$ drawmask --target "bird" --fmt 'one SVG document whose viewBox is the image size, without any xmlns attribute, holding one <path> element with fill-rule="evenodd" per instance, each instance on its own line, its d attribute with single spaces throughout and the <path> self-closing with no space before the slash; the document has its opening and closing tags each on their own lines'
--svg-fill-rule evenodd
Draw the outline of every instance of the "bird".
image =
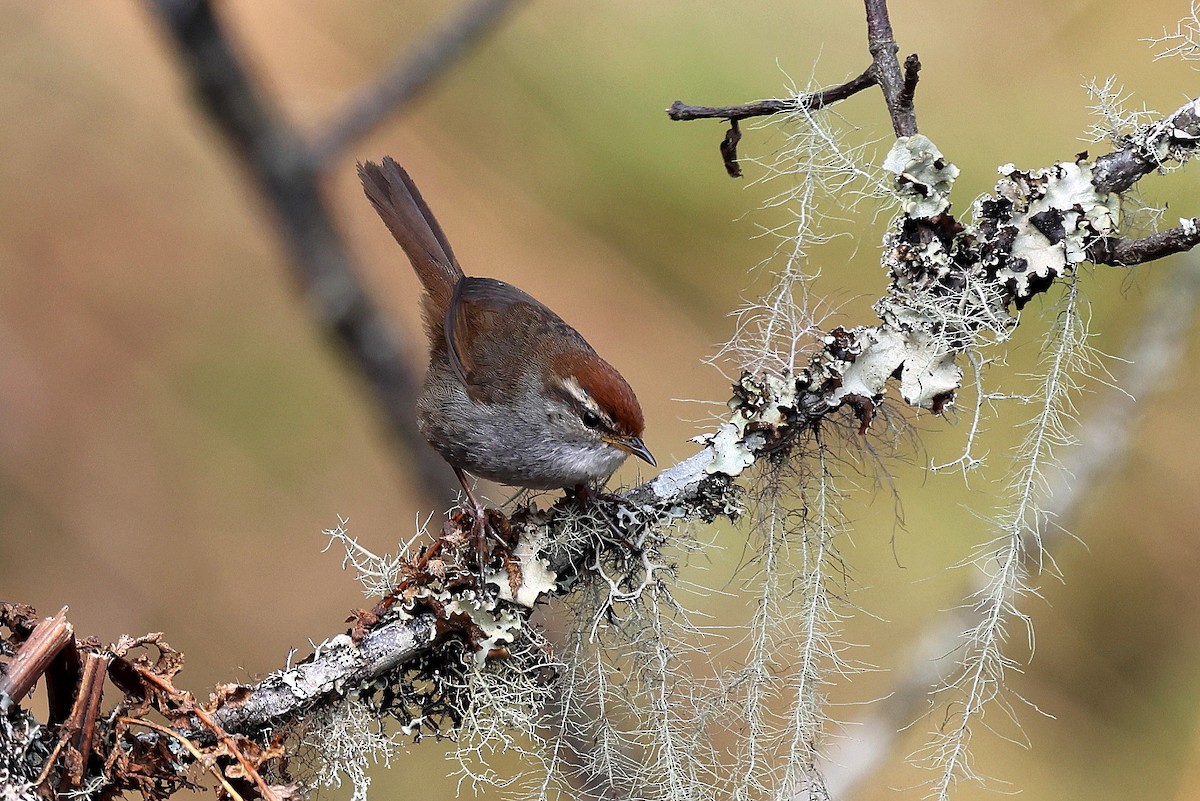
<svg viewBox="0 0 1200 801">
<path fill-rule="evenodd" d="M 657 466 L 643 440 L 644 414 L 635 393 L 619 371 L 598 355 L 578 331 L 531 295 L 504 281 L 464 275 L 444 232 L 409 175 L 390 155 L 378 162 L 359 163 L 356 168 L 366 196 L 408 258 L 423 288 L 421 309 L 429 346 L 429 366 L 415 405 L 418 428 L 432 447 L 453 469 L 471 505 L 475 526 L 485 525 L 486 512 L 469 485 L 466 473 L 505 485 L 541 490 L 564 489 L 581 495 L 606 480 L 631 455 Z"/>
</svg>

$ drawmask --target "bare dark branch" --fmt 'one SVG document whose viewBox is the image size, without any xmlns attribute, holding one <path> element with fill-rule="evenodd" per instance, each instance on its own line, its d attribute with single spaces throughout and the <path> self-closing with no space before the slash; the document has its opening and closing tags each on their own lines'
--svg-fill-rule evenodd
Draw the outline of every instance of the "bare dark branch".
<svg viewBox="0 0 1200 801">
<path fill-rule="evenodd" d="M 914 55 L 905 63 L 914 62 L 917 66 L 902 73 L 901 68 L 896 56 L 898 49 L 891 26 L 886 0 L 865 0 L 865 5 L 868 35 L 868 47 L 873 59 L 872 70 L 878 84 L 882 89 L 896 137 L 913 135 L 918 132 L 915 110 L 912 103 L 919 63 Z"/>
<path fill-rule="evenodd" d="M 397 111 L 423 92 L 452 65 L 461 59 L 466 52 L 483 41 L 501 19 L 515 4 L 517 0 L 473 0 L 438 33 L 430 37 L 413 52 L 398 59 L 371 85 L 364 87 L 313 145 L 313 158 L 318 164 L 328 165 L 385 118 Z"/>
<path fill-rule="evenodd" d="M 61 791 L 79 789 L 83 783 L 87 764 L 93 748 L 97 722 L 103 696 L 103 687 L 109 660 L 105 654 L 85 653 L 83 657 L 79 687 L 69 716 L 63 726 L 63 737 L 79 756 L 69 761 L 60 786 Z"/>
<path fill-rule="evenodd" d="M 731 177 L 740 177 L 742 173 L 738 160 L 737 146 L 742 136 L 737 121 L 754 117 L 805 110 L 816 110 L 845 99 L 875 84 L 873 72 L 869 69 L 853 79 L 842 84 L 819 91 L 788 99 L 764 100 L 740 106 L 718 107 L 691 106 L 677 100 L 667 110 L 669 118 L 676 121 L 687 121 L 701 119 L 725 119 L 729 121 L 730 127 L 721 143 L 720 150 L 727 172 Z"/>
<path fill-rule="evenodd" d="M 1139 239 L 1130 239 L 1110 237 L 1097 240 L 1088 250 L 1089 260 L 1095 263 L 1117 266 L 1131 266 L 1144 263 L 1189 250 L 1200 244 L 1200 218 L 1192 218 L 1183 225 Z"/>
<path fill-rule="evenodd" d="M 796 109 L 795 100 L 770 99 L 737 106 L 717 107 L 693 106 L 676 99 L 666 111 L 672 121 L 689 121 L 699 119 L 724 119 L 732 121 L 787 112 Z"/>
<path fill-rule="evenodd" d="M 688 121 L 700 119 L 725 119 L 732 125 L 721 145 L 722 158 L 730 177 L 741 177 L 736 148 L 740 133 L 733 123 L 747 118 L 823 108 L 852 96 L 871 86 L 881 86 L 896 136 L 908 136 L 917 132 L 914 98 L 921 65 L 915 53 L 906 59 L 902 70 L 896 56 L 898 48 L 893 35 L 885 0 L 865 0 L 869 48 L 873 62 L 862 74 L 842 84 L 789 99 L 762 100 L 742 105 L 718 107 L 694 106 L 676 100 L 666 111 L 672 121 Z"/>
<path fill-rule="evenodd" d="M 742 137 L 737 119 L 732 119 L 728 122 L 730 126 L 720 146 L 722 157 L 728 174 L 732 177 L 741 177 L 742 173 L 737 154 L 737 147 Z"/>
</svg>

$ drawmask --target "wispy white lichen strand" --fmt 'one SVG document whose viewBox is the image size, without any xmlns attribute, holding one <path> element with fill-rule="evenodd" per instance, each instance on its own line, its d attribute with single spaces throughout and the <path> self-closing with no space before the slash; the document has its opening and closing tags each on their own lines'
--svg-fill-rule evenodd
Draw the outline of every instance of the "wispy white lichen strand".
<svg viewBox="0 0 1200 801">
<path fill-rule="evenodd" d="M 1134 109 L 1130 107 L 1133 97 L 1132 93 L 1126 92 L 1123 86 L 1117 84 L 1117 77 L 1110 75 L 1102 81 L 1098 78 L 1093 78 L 1082 85 L 1093 101 L 1087 108 L 1097 120 L 1085 132 L 1082 139 L 1089 142 L 1109 141 L 1114 146 L 1121 147 L 1144 125 L 1162 115 L 1144 108 Z"/>
<path fill-rule="evenodd" d="M 738 674 L 734 684 L 742 707 L 744 736 L 739 739 L 739 753 L 734 772 L 733 798 L 737 801 L 750 801 L 761 796 L 764 790 L 764 777 L 769 775 L 773 767 L 770 762 L 775 753 L 771 745 L 775 737 L 770 721 L 769 701 L 776 696 L 775 678 L 772 673 L 771 664 L 776 652 L 774 630 L 780 619 L 779 605 L 781 572 L 779 565 L 785 544 L 779 491 L 769 491 L 761 501 L 761 523 L 758 527 L 760 568 L 755 608 L 749 626 L 750 645 L 744 667 Z"/>
<path fill-rule="evenodd" d="M 340 788 L 344 780 L 352 786 L 350 801 L 366 801 L 371 782 L 370 769 L 373 764 L 388 766 L 402 745 L 398 735 L 385 734 L 383 723 L 360 701 L 346 698 L 341 704 L 325 709 L 314 717 L 311 729 L 305 738 L 305 744 L 315 751 L 317 769 L 312 783 L 314 787 Z"/>
<path fill-rule="evenodd" d="M 785 481 L 779 473 L 768 471 L 757 494 L 757 520 L 752 527 L 756 592 L 743 667 L 729 675 L 724 686 L 726 721 L 737 721 L 738 741 L 731 793 L 734 800 L 824 798 L 824 784 L 816 763 L 817 752 L 828 718 L 823 690 L 832 672 L 846 669 L 835 641 L 842 617 L 834 608 L 830 569 L 837 560 L 835 545 L 839 495 L 834 487 L 825 449 L 818 445 L 815 454 L 806 456 L 797 466 L 799 475 Z"/>
<path fill-rule="evenodd" d="M 823 782 L 815 766 L 817 748 L 827 717 L 822 689 L 831 671 L 842 667 L 834 644 L 841 619 L 834 609 L 828 571 L 834 556 L 837 509 L 825 448 L 817 444 L 816 453 L 799 454 L 788 464 L 765 468 L 755 493 L 754 516 L 748 532 L 756 555 L 753 564 L 754 607 L 748 626 L 744 664 L 726 677 L 722 687 L 727 718 L 739 733 L 730 791 L 735 800 L 823 798 Z M 847 210 L 863 199 L 887 196 L 880 173 L 872 168 L 862 148 L 847 147 L 836 115 L 803 109 L 785 120 L 786 142 L 770 165 L 765 179 L 786 184 L 766 205 L 787 207 L 790 222 L 770 232 L 782 238 L 774 262 L 783 262 L 767 295 L 739 310 L 735 334 L 721 355 L 779 392 L 778 403 L 795 406 L 784 387 L 795 385 L 795 375 L 822 342 L 820 334 L 826 313 L 812 291 L 820 271 L 808 261 L 810 248 L 831 239 L 832 219 L 820 210 L 823 205 Z M 717 459 L 723 468 L 737 471 L 736 458 Z M 731 430 L 741 440 L 746 434 L 735 422 Z M 774 401 L 765 405 L 768 417 Z"/>
<path fill-rule="evenodd" d="M 730 359 L 737 371 L 796 372 L 802 360 L 813 348 L 821 317 L 827 316 L 829 308 L 814 300 L 811 287 L 821 270 L 807 259 L 810 249 L 838 235 L 845 235 L 823 209 L 833 207 L 848 211 L 862 200 L 887 196 L 880 174 L 866 166 L 871 163 L 862 146 L 852 147 L 845 143 L 844 123 L 828 111 L 799 108 L 784 119 L 777 129 L 784 132 L 784 143 L 771 162 L 763 162 L 764 176 L 760 180 L 782 188 L 766 201 L 764 208 L 785 208 L 790 219 L 767 233 L 779 238 L 774 256 L 765 263 L 775 270 L 775 280 L 766 295 L 737 309 L 734 335 L 713 360 Z"/>
<path fill-rule="evenodd" d="M 845 668 L 834 641 L 840 617 L 832 607 L 829 570 L 831 562 L 836 558 L 834 539 L 837 532 L 838 495 L 833 486 L 833 477 L 828 465 L 826 445 L 819 443 L 812 458 L 811 498 L 802 538 L 800 643 L 800 659 L 790 681 L 794 693 L 784 779 L 775 794 L 776 801 L 793 801 L 799 796 L 814 801 L 824 801 L 829 795 L 817 764 L 819 744 L 828 718 L 823 688 L 831 671 Z"/>
<path fill-rule="evenodd" d="M 677 694 L 677 656 L 669 638 L 669 622 L 664 619 L 663 610 L 670 603 L 664 599 L 662 603 L 654 602 L 651 609 L 652 634 L 649 645 L 653 654 L 647 673 L 649 696 L 652 706 L 651 730 L 653 734 L 652 751 L 651 787 L 660 790 L 647 797 L 664 801 L 702 801 L 710 796 L 711 783 L 700 782 L 698 753 L 692 746 L 696 743 L 695 730 L 686 717 L 690 704 L 681 707 L 680 702 L 685 700 Z M 691 728 L 691 737 L 686 733 Z"/>
<path fill-rule="evenodd" d="M 707 801 L 712 795 L 711 748 L 705 744 L 697 718 L 693 680 L 682 667 L 704 650 L 704 635 L 688 622 L 689 613 L 674 597 L 674 568 L 665 562 L 660 552 L 674 518 L 666 511 L 653 535 L 637 543 L 619 543 L 595 553 L 590 575 L 566 601 L 569 613 L 562 663 L 556 669 L 557 695 L 545 724 L 544 758 L 533 767 L 542 774 L 520 798 L 535 801 L 563 798 L 634 801 Z M 685 530 L 672 530 L 674 549 L 687 553 L 690 538 Z M 608 536 L 606 529 L 589 532 L 594 536 Z M 623 513 L 640 514 L 633 506 Z"/>
<path fill-rule="evenodd" d="M 1008 713 L 1004 674 L 1016 664 L 1004 651 L 1011 623 L 1029 624 L 1017 601 L 1032 592 L 1029 577 L 1045 568 L 1041 547 L 1041 530 L 1049 523 L 1044 510 L 1047 477 L 1058 465 L 1058 451 L 1076 441 L 1068 426 L 1074 419 L 1073 398 L 1079 388 L 1079 380 L 1093 364 L 1082 313 L 1078 274 L 1068 275 L 1063 301 L 1047 341 L 1044 375 L 1036 392 L 1028 399 L 1037 410 L 1015 455 L 1015 477 L 1008 490 L 1009 504 L 996 518 L 997 539 L 986 545 L 976 562 L 986 580 L 975 599 L 979 623 L 965 633 L 965 649 L 960 672 L 948 691 L 959 695 L 952 718 L 934 740 L 932 755 L 939 772 L 930 795 L 940 801 L 948 800 L 959 779 L 979 780 L 970 752 L 972 734 L 992 706 Z"/>
<path fill-rule="evenodd" d="M 340 517 L 338 526 L 321 532 L 330 539 L 324 551 L 329 551 L 336 543 L 344 549 L 342 564 L 343 569 L 352 568 L 356 573 L 355 578 L 362 586 L 364 594 L 368 597 L 381 598 L 388 594 L 396 585 L 405 561 L 411 559 L 414 543 L 428 538 L 427 528 L 430 517 L 422 524 L 418 519 L 414 535 L 399 547 L 396 554 L 376 554 L 360 544 L 348 531 L 348 520 Z"/>
<path fill-rule="evenodd" d="M 1143 39 L 1159 50 L 1155 55 L 1155 60 L 1167 58 L 1179 58 L 1185 61 L 1193 61 L 1200 60 L 1200 2 L 1193 0 L 1186 15 L 1178 22 L 1175 31 L 1164 30 L 1162 36 Z"/>
</svg>

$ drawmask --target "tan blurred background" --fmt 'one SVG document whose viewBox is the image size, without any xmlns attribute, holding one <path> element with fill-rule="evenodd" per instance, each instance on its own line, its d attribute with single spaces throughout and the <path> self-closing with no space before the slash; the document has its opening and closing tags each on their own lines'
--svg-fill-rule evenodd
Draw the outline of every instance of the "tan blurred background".
<svg viewBox="0 0 1200 801">
<path fill-rule="evenodd" d="M 320 533 L 341 517 L 368 548 L 392 550 L 432 508 L 412 488 L 356 375 L 315 331 L 290 279 L 270 215 L 225 144 L 195 110 L 161 32 L 143 5 L 117 0 L 66 3 L 0 2 L 0 599 L 31 603 L 47 614 L 68 603 L 77 631 L 106 638 L 161 629 L 189 658 L 180 684 L 199 691 L 218 681 L 252 678 L 281 664 L 289 650 L 333 633 L 361 596 Z M 573 323 L 631 379 L 648 411 L 648 444 L 663 465 L 685 456 L 709 408 L 676 399 L 725 400 L 725 380 L 700 362 L 731 332 L 726 313 L 764 285 L 746 275 L 774 246 L 756 232 L 787 217 L 755 210 L 778 189 L 724 176 L 717 155 L 718 123 L 669 123 L 662 110 L 675 98 L 709 105 L 780 95 L 789 82 L 839 83 L 867 65 L 861 6 L 843 2 L 535 2 L 524 6 L 417 104 L 347 152 L 325 187 L 374 293 L 413 344 L 413 369 L 422 363 L 412 272 L 356 188 L 353 161 L 391 153 L 412 170 L 469 272 L 501 277 L 529 290 Z M 1147 403 L 1134 450 L 1072 528 L 1079 538 L 1056 555 L 1066 582 L 1047 580 L 1026 606 L 1037 626 L 1036 658 L 1014 687 L 1048 715 L 1020 709 L 1029 751 L 986 732 L 976 736 L 979 770 L 1009 780 L 1030 799 L 1200 798 L 1200 538 L 1197 533 L 1200 432 L 1192 406 L 1200 381 L 1192 349 L 1173 384 Z M 1167 112 L 1196 94 L 1196 75 L 1180 62 L 1154 62 L 1144 42 L 1187 12 L 1185 2 L 897 2 L 891 11 L 903 54 L 918 51 L 925 66 L 917 98 L 920 126 L 961 169 L 956 210 L 992 184 L 998 163 L 1037 167 L 1089 147 L 1076 139 L 1089 122 L 1081 81 L 1115 72 L 1138 100 Z M 844 547 L 865 613 L 849 623 L 856 658 L 886 669 L 838 683 L 835 701 L 857 705 L 886 693 L 906 642 L 961 599 L 970 575 L 946 571 L 986 536 L 975 514 L 987 513 L 1014 433 L 1005 421 L 990 426 L 991 480 L 927 475 L 924 464 L 955 457 L 966 421 L 922 420 L 922 448 L 892 460 L 906 525 L 897 529 L 891 496 L 864 494 L 851 509 L 854 533 Z M 445 3 L 227 0 L 219 5 L 241 49 L 284 111 L 307 132 L 319 129 L 354 90 L 446 14 Z M 851 322 L 870 322 L 869 304 L 885 285 L 876 250 L 883 221 L 862 213 L 842 240 L 816 253 L 823 290 Z M 1133 274 L 1102 268 L 1086 280 L 1098 348 L 1119 355 L 1165 263 Z M 438 744 L 422 743 L 374 781 L 379 797 L 394 797 L 419 777 L 422 798 L 453 798 Z M 915 724 L 863 798 L 920 797 L 925 774 L 905 762 L 939 712 Z M 1195 168 L 1146 183 L 1147 200 L 1169 203 L 1168 219 L 1200 213 Z M 886 149 L 891 130 L 874 92 L 843 104 L 838 112 Z M 1040 322 L 1036 303 L 997 383 L 1034 368 Z M 710 558 L 717 576 L 740 560 L 744 533 L 728 530 Z M 781 144 L 777 133 L 749 130 L 741 152 L 766 159 Z M 849 704 L 836 713 L 852 721 L 863 709 Z M 965 785 L 957 798 L 992 797 Z"/>
</svg>

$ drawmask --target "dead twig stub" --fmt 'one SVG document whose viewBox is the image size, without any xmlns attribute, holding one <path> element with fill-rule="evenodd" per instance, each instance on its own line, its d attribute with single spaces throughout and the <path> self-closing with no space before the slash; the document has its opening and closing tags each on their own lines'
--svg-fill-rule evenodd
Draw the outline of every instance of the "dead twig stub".
<svg viewBox="0 0 1200 801">
<path fill-rule="evenodd" d="M 73 640 L 73 628 L 66 618 L 67 607 L 63 607 L 57 614 L 38 623 L 26 639 L 18 648 L 5 673 L 0 676 L 0 714 L 7 712 L 12 706 L 21 702 L 47 670 L 53 661 Z"/>
</svg>

